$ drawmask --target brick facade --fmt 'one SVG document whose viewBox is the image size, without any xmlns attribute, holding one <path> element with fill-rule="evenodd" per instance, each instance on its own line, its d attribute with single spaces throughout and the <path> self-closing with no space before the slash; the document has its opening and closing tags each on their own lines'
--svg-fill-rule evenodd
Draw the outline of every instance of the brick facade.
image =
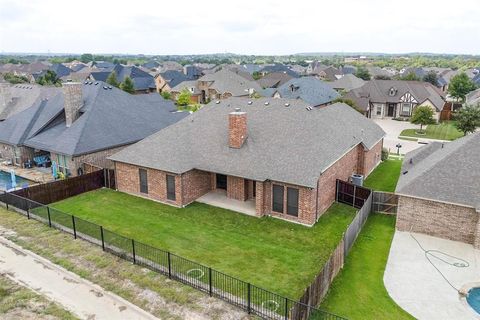
<svg viewBox="0 0 480 320">
<path fill-rule="evenodd" d="M 318 188 L 311 188 L 271 181 L 255 181 L 255 194 L 256 216 L 270 215 L 287 220 L 309 225 L 313 225 L 317 220 L 331 205 L 335 201 L 336 179 L 348 181 L 351 175 L 359 170 L 369 173 L 380 161 L 381 148 L 383 144 L 383 140 L 369 151 L 365 151 L 361 144 L 353 148 L 324 172 L 318 179 Z M 138 166 L 116 162 L 117 186 L 118 190 L 178 206 L 185 206 L 201 196 L 216 188 L 216 174 L 197 170 L 192 170 L 176 176 L 176 199 L 174 203 L 166 198 L 166 172 L 147 168 L 149 194 L 141 194 L 139 188 L 139 179 Z M 253 198 L 254 182 L 240 177 L 227 176 L 227 198 L 243 201 Z M 274 184 L 284 186 L 284 212 L 272 212 L 272 192 Z M 298 189 L 298 217 L 287 214 L 287 187 Z"/>
<path fill-rule="evenodd" d="M 0 144 L 0 159 L 11 161 L 14 164 L 23 167 L 23 164 L 28 161 L 33 161 L 34 154 L 34 150 L 31 148 L 23 146 L 19 147 L 7 144 Z"/>
<path fill-rule="evenodd" d="M 427 234 L 433 236 L 475 245 L 476 248 L 480 248 L 480 236 L 479 213 L 472 208 L 436 201 L 428 200 L 405 196 L 400 196 L 398 205 L 396 226 L 398 230 L 415 232 Z"/>
</svg>

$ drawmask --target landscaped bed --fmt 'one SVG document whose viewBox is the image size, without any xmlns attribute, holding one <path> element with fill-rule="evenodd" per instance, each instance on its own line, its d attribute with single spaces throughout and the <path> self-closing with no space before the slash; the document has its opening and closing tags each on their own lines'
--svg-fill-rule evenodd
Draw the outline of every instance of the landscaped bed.
<svg viewBox="0 0 480 320">
<path fill-rule="evenodd" d="M 185 208 L 177 208 L 126 194 L 106 189 L 102 189 L 77 196 L 52 205 L 56 208 L 97 224 L 125 236 L 150 245 L 167 250 L 258 286 L 295 299 L 299 298 L 332 253 L 355 214 L 356 210 L 346 205 L 334 204 L 320 219 L 314 227 L 307 227 L 269 217 L 257 218 L 200 203 L 194 203 Z"/>
<path fill-rule="evenodd" d="M 444 140 L 455 140 L 463 136 L 463 133 L 456 128 L 453 121 L 446 121 L 438 124 L 428 125 L 426 129 L 422 134 L 418 134 L 419 129 L 406 129 L 401 132 L 399 137 L 409 137 L 433 139 Z"/>
<path fill-rule="evenodd" d="M 402 160 L 396 160 L 390 159 L 380 163 L 378 167 L 368 176 L 364 183 L 365 187 L 378 191 L 390 192 L 394 192 L 400 175 Z"/>
<path fill-rule="evenodd" d="M 334 281 L 326 297 L 321 306 L 325 311 L 333 310 L 338 314 L 352 320 L 371 319 L 414 319 L 410 315 L 398 306 L 390 297 L 384 286 L 383 277 L 395 228 L 395 216 L 372 214 L 367 221 L 364 227 L 345 262 L 345 266 Z"/>
</svg>

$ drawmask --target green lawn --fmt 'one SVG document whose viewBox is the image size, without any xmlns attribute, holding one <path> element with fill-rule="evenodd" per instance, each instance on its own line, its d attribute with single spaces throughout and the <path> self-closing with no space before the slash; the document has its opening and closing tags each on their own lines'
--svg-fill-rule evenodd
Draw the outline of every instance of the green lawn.
<svg viewBox="0 0 480 320">
<path fill-rule="evenodd" d="M 364 183 L 364 187 L 370 188 L 377 191 L 394 192 L 400 175 L 402 160 L 394 160 L 390 159 L 380 163 L 378 167 L 368 176 Z"/>
<path fill-rule="evenodd" d="M 414 319 L 394 302 L 390 297 L 383 284 L 383 276 L 395 227 L 395 216 L 372 214 L 364 227 L 346 260 L 344 267 L 333 283 L 325 299 L 322 304 L 321 308 L 338 314 L 351 320 L 376 319 Z"/>
<path fill-rule="evenodd" d="M 229 275 L 234 276 L 258 286 L 295 299 L 299 298 L 321 268 L 337 245 L 355 213 L 355 208 L 335 203 L 314 227 L 307 227 L 269 217 L 257 218 L 200 203 L 194 203 L 184 208 L 177 208 L 107 189 L 103 189 L 83 194 L 57 203 L 53 207 L 101 225 L 109 230 L 159 248 L 163 248 L 181 256 L 214 268 Z M 52 220 L 56 212 L 52 209 Z"/>
<path fill-rule="evenodd" d="M 420 129 L 406 129 L 401 132 L 399 136 L 405 136 L 409 137 L 422 138 L 434 139 L 445 140 L 454 140 L 463 137 L 463 133 L 455 128 L 453 120 L 448 122 L 446 121 L 438 124 L 427 125 L 425 134 L 420 135 L 416 133 Z"/>
</svg>

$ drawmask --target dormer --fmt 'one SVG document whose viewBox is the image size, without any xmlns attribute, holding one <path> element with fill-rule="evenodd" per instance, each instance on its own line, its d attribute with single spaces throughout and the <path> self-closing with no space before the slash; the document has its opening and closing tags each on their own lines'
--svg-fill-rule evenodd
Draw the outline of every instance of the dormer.
<svg viewBox="0 0 480 320">
<path fill-rule="evenodd" d="M 398 90 L 396 89 L 398 88 L 392 87 L 389 89 L 389 96 L 393 96 L 392 97 L 396 95 Z"/>
</svg>

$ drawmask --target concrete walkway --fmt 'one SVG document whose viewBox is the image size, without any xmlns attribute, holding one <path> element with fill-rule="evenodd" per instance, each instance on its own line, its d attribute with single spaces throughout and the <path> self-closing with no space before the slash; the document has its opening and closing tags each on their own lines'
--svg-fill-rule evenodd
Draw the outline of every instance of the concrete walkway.
<svg viewBox="0 0 480 320">
<path fill-rule="evenodd" d="M 466 303 L 465 299 L 453 288 L 447 282 L 427 259 L 424 252 L 408 232 L 396 231 L 391 248 L 384 276 L 384 284 L 390 295 L 397 304 L 417 319 L 454 319 L 458 320 L 469 319 L 480 319 L 479 315 Z M 469 265 L 468 267 L 456 267 L 441 261 L 440 258 L 451 263 L 462 263 L 462 261 L 439 253 L 432 252 L 438 259 L 430 255 L 430 259 L 456 289 L 471 288 L 475 282 L 480 282 L 480 250 L 476 250 L 470 245 L 458 242 L 433 237 L 421 234 L 411 233 L 426 250 L 437 250 L 467 261 Z"/>
<path fill-rule="evenodd" d="M 127 319 L 152 320 L 156 318 L 143 310 L 120 297 L 111 293 L 92 283 L 83 279 L 78 276 L 23 248 L 0 236 L 0 272 L 16 282 L 31 289 L 40 294 L 56 302 L 82 319 L 95 320 L 107 319 L 112 320 L 119 319 Z"/>
</svg>

